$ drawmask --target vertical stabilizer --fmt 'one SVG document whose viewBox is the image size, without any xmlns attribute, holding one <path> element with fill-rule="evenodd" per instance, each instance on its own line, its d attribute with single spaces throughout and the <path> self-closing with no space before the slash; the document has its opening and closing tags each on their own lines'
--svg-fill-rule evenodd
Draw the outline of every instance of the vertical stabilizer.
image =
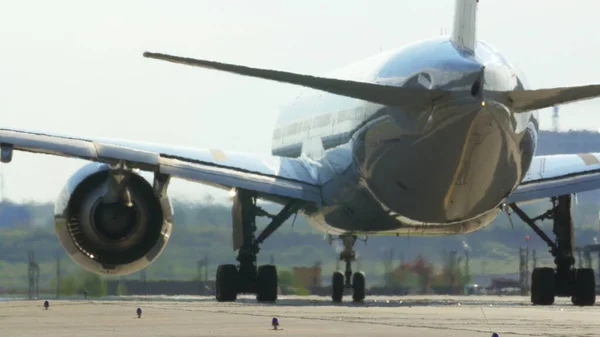
<svg viewBox="0 0 600 337">
<path fill-rule="evenodd" d="M 451 38 L 452 42 L 458 47 L 472 52 L 474 51 L 476 42 L 477 8 L 479 0 L 455 0 L 455 8 L 453 28 Z"/>
</svg>

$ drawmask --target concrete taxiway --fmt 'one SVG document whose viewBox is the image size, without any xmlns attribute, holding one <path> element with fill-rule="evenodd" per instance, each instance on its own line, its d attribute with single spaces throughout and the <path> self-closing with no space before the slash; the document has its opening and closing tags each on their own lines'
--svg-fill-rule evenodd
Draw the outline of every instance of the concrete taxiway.
<svg viewBox="0 0 600 337">
<path fill-rule="evenodd" d="M 43 300 L 0 302 L 0 336 L 144 336 L 263 336 L 274 335 L 297 336 L 417 336 L 421 337 L 434 336 L 491 336 L 493 331 L 503 336 L 600 336 L 600 306 L 582 308 L 572 306 L 568 299 L 558 299 L 557 304 L 549 307 L 532 307 L 526 297 L 465 296 L 447 297 L 437 296 L 371 297 L 362 305 L 347 303 L 333 306 L 327 297 L 301 297 L 283 296 L 276 305 L 258 304 L 250 297 L 242 297 L 237 303 L 216 303 L 212 298 L 200 297 L 167 297 L 131 298 L 96 301 L 60 301 L 49 299 L 50 310 L 43 310 Z M 281 331 L 273 331 L 270 324 L 273 317 L 278 317 Z M 139 306 L 142 310 L 142 318 L 138 319 L 135 312 Z"/>
</svg>

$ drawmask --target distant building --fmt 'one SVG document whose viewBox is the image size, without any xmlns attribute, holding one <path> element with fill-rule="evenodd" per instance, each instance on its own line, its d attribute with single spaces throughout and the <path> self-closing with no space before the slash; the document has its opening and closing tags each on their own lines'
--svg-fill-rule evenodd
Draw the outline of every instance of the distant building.
<svg viewBox="0 0 600 337">
<path fill-rule="evenodd" d="M 296 284 L 304 288 L 309 289 L 314 286 L 321 287 L 322 285 L 321 267 L 294 267 L 292 271 L 294 280 Z"/>
<path fill-rule="evenodd" d="M 27 206 L 19 205 L 11 202 L 3 201 L 0 204 L 0 228 L 27 227 L 31 226 L 33 222 L 33 218 L 30 212 L 28 211 Z"/>
</svg>

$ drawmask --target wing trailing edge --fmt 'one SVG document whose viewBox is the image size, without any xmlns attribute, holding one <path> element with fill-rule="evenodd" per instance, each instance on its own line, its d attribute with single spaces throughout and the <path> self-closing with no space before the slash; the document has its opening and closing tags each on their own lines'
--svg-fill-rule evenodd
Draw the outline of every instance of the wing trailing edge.
<svg viewBox="0 0 600 337">
<path fill-rule="evenodd" d="M 300 158 L 288 158 L 266 155 L 225 151 L 214 149 L 203 149 L 112 139 L 100 139 L 63 135 L 55 133 L 13 129 L 0 129 L 0 144 L 13 146 L 14 150 L 80 159 L 96 162 L 111 164 L 124 160 L 131 167 L 150 172 L 158 172 L 175 177 L 224 189 L 239 188 L 256 192 L 266 197 L 300 200 L 317 204 L 322 203 L 320 184 L 320 166 Z"/>
</svg>

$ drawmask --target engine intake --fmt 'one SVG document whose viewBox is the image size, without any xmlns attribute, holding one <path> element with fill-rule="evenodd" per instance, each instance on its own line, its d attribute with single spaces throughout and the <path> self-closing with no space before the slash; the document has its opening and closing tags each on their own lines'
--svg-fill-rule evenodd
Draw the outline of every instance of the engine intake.
<svg viewBox="0 0 600 337">
<path fill-rule="evenodd" d="M 107 164 L 91 163 L 84 166 L 71 177 L 59 196 L 55 204 L 55 230 L 63 247 L 71 258 L 86 270 L 100 274 L 115 275 L 127 275 L 145 268 L 160 256 L 167 243 L 172 231 L 173 210 L 168 196 L 158 197 L 150 183 L 137 173 L 131 172 L 127 182 L 128 198 L 132 203 L 131 207 L 122 202 L 107 201 L 106 197 L 109 186 L 109 168 Z"/>
</svg>

